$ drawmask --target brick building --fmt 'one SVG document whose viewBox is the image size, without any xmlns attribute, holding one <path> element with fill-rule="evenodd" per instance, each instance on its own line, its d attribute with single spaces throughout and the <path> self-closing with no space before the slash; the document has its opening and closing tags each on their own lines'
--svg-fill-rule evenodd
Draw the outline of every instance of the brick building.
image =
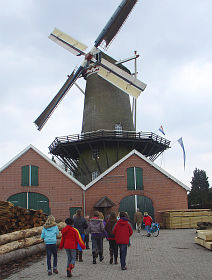
<svg viewBox="0 0 212 280">
<path fill-rule="evenodd" d="M 151 161 L 135 150 L 133 150 L 124 157 L 87 185 L 83 185 L 45 155 L 33 146 L 30 145 L 0 169 L 0 200 L 8 200 L 25 208 L 42 209 L 47 213 L 51 213 L 58 219 L 63 219 L 70 215 L 73 215 L 78 208 L 82 208 L 85 214 L 91 215 L 95 209 L 101 211 L 106 215 L 111 211 L 127 211 L 132 219 L 136 208 L 139 208 L 141 212 L 147 211 L 153 216 L 156 221 L 161 222 L 160 211 L 164 210 L 179 209 L 187 209 L 187 192 L 189 188 Z"/>
</svg>

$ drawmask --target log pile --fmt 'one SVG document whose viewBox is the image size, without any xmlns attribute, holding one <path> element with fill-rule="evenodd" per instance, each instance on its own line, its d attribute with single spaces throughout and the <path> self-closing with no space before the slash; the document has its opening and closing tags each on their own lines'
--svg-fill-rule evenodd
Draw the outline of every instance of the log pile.
<svg viewBox="0 0 212 280">
<path fill-rule="evenodd" d="M 185 210 L 167 210 L 163 212 L 162 213 L 163 223 L 162 221 L 163 228 L 172 229 L 194 228 L 197 228 L 197 223 L 202 222 L 212 223 L 212 211 L 209 209 L 187 209 Z"/>
<path fill-rule="evenodd" d="M 212 230 L 197 230 L 197 236 L 195 238 L 195 243 L 200 245 L 210 250 L 212 250 Z"/>
<path fill-rule="evenodd" d="M 36 227 L 31 229 L 27 229 L 10 233 L 6 234 L 0 235 L 0 264 L 4 264 L 18 259 L 21 258 L 26 257 L 39 252 L 45 250 L 45 246 L 42 239 L 40 238 L 41 232 L 43 227 L 41 225 L 40 227 Z M 66 225 L 63 221 L 57 224 L 57 225 L 60 231 L 61 231 L 64 226 Z M 59 244 L 61 236 L 61 233 L 60 233 L 57 244 Z"/>
<path fill-rule="evenodd" d="M 38 227 L 44 224 L 47 218 L 47 214 L 44 214 L 42 210 L 40 210 L 26 209 L 18 206 L 14 206 L 11 202 L 0 201 L 0 235 L 20 230 L 33 228 L 34 227 Z"/>
</svg>

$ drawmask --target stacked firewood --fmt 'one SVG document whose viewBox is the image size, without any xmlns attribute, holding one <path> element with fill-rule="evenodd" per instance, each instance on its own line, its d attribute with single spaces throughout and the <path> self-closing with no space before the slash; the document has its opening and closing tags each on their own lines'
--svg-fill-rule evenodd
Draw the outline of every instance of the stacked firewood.
<svg viewBox="0 0 212 280">
<path fill-rule="evenodd" d="M 30 229 L 30 228 L 42 226 L 45 222 L 47 218 L 47 214 L 44 214 L 42 210 L 38 210 L 26 209 L 18 206 L 14 206 L 11 202 L 0 201 L 0 235 L 8 233 L 25 229 Z"/>
<path fill-rule="evenodd" d="M 41 227 L 36 227 L 28 229 L 22 230 L 0 235 L 0 265 L 14 261 L 35 254 L 40 253 L 40 252 L 45 250 L 45 245 L 42 239 L 41 238 L 41 234 L 43 227 L 44 226 L 39 226 Z M 64 228 L 66 224 L 63 222 L 59 222 L 61 223 L 57 223 L 57 225 L 60 231 Z M 57 244 L 58 245 L 59 245 L 61 236 L 61 232 L 58 237 Z"/>
</svg>

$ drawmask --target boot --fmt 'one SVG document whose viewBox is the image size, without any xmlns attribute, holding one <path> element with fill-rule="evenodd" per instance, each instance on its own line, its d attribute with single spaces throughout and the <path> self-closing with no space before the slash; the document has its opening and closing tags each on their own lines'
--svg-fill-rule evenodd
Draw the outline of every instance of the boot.
<svg viewBox="0 0 212 280">
<path fill-rule="evenodd" d="M 101 254 L 103 253 L 99 253 L 99 258 L 100 262 L 102 262 L 104 258 L 105 257 Z"/>
<path fill-rule="evenodd" d="M 94 252 L 92 253 L 93 257 L 93 264 L 96 264 L 96 252 Z"/>
<path fill-rule="evenodd" d="M 114 264 L 118 264 L 117 259 L 117 257 L 114 257 Z"/>
<path fill-rule="evenodd" d="M 83 262 L 82 257 L 82 251 L 79 251 L 79 262 Z"/>
<path fill-rule="evenodd" d="M 76 249 L 76 261 L 78 261 L 79 253 L 78 249 Z"/>
<path fill-rule="evenodd" d="M 113 264 L 113 252 L 110 251 L 110 264 Z"/>
<path fill-rule="evenodd" d="M 67 270 L 67 277 L 71 277 L 70 269 L 68 267 Z"/>
<path fill-rule="evenodd" d="M 74 267 L 74 264 L 70 264 L 68 269 L 67 272 L 67 277 L 71 277 L 72 277 L 72 271 Z M 68 270 L 69 272 L 69 276 L 68 275 Z"/>
</svg>

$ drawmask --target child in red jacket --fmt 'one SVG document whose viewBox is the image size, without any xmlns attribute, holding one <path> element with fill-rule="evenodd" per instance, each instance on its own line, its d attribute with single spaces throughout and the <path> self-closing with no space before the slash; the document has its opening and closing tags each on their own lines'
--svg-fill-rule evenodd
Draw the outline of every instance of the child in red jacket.
<svg viewBox="0 0 212 280">
<path fill-rule="evenodd" d="M 113 231 L 114 236 L 115 234 L 115 240 L 118 245 L 120 249 L 120 256 L 121 268 L 122 270 L 126 270 L 126 262 L 127 248 L 129 243 L 129 239 L 133 232 L 132 228 L 129 222 L 125 212 L 120 212 L 120 218 L 115 225 Z"/>
<path fill-rule="evenodd" d="M 64 222 L 68 225 L 61 230 L 62 236 L 62 238 L 60 244 L 59 249 L 65 248 L 66 249 L 67 259 L 67 277 L 71 277 L 72 275 L 72 269 L 74 268 L 76 259 L 76 253 L 77 245 L 79 244 L 82 249 L 84 249 L 86 248 L 84 243 L 79 232 L 76 228 L 73 227 L 74 221 L 72 218 L 67 218 Z"/>
<path fill-rule="evenodd" d="M 143 221 L 145 225 L 145 228 L 147 232 L 147 236 L 150 237 L 151 233 L 150 235 L 150 228 L 152 223 L 152 219 L 151 216 L 148 215 L 148 212 L 144 212 L 144 216 Z"/>
</svg>

